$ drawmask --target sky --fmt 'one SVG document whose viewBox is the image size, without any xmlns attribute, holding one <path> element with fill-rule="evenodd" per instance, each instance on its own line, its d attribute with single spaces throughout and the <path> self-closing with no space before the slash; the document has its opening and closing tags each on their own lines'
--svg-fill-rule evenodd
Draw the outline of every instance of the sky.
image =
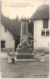
<svg viewBox="0 0 50 79">
<path fill-rule="evenodd" d="M 10 18 L 13 19 L 17 17 L 18 16 L 20 18 L 27 17 L 25 18 L 30 18 L 35 11 L 38 7 L 39 6 L 43 4 L 48 4 L 49 2 L 49 0 L 2 0 L 2 12 L 4 16 L 5 14 L 5 16 Z"/>
</svg>

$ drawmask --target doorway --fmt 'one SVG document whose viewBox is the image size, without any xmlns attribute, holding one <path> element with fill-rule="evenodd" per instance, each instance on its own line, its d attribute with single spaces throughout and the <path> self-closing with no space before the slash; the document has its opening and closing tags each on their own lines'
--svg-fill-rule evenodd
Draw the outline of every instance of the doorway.
<svg viewBox="0 0 50 79">
<path fill-rule="evenodd" d="M 16 37 L 15 42 L 15 52 L 16 50 L 16 49 L 18 45 L 20 42 L 20 37 Z"/>
</svg>

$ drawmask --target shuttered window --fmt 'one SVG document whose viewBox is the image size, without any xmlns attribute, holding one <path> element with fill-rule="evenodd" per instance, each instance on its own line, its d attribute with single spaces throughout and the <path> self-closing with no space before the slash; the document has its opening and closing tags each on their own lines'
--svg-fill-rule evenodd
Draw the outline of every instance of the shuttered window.
<svg viewBox="0 0 50 79">
<path fill-rule="evenodd" d="M 45 30 L 42 30 L 41 35 L 44 36 L 45 36 Z"/>
<path fill-rule="evenodd" d="M 50 31 L 48 30 L 42 30 L 41 32 L 41 36 L 50 36 Z"/>
<path fill-rule="evenodd" d="M 49 35 L 48 24 L 48 19 L 43 19 L 43 30 L 41 32 L 41 36 L 49 36 L 50 34 Z"/>
<path fill-rule="evenodd" d="M 5 40 L 1 41 L 1 48 L 5 48 L 5 41 L 3 41 Z"/>
<path fill-rule="evenodd" d="M 50 31 L 48 30 L 46 30 L 46 36 L 49 36 L 50 35 Z"/>
<path fill-rule="evenodd" d="M 48 28 L 48 19 L 44 19 L 43 22 L 43 29 Z"/>
</svg>

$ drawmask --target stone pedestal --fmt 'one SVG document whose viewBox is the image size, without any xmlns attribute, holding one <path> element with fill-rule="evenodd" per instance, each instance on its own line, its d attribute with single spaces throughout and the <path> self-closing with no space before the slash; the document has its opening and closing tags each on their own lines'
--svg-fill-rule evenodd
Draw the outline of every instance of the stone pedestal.
<svg viewBox="0 0 50 79">
<path fill-rule="evenodd" d="M 33 59 L 34 57 L 34 55 L 32 53 L 32 49 L 29 43 L 28 42 L 28 20 L 24 19 L 22 19 L 21 22 L 21 28 L 20 39 L 20 43 L 17 48 L 17 53 L 18 51 L 17 58 L 18 59 Z"/>
<path fill-rule="evenodd" d="M 41 55 L 41 59 L 40 60 L 41 62 L 45 62 L 45 54 L 43 52 Z"/>
</svg>

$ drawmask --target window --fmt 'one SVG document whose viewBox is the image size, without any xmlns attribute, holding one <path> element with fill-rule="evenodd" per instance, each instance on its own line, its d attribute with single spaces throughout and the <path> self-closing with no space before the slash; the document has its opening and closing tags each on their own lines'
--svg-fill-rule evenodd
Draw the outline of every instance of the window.
<svg viewBox="0 0 50 79">
<path fill-rule="evenodd" d="M 44 36 L 45 36 L 45 30 L 42 30 L 41 35 Z"/>
<path fill-rule="evenodd" d="M 1 41 L 1 48 L 5 48 L 5 41 L 3 41 L 5 40 Z"/>
<path fill-rule="evenodd" d="M 49 36 L 49 32 L 50 33 L 48 29 L 48 19 L 43 19 L 43 29 L 41 33 L 42 36 Z"/>
<path fill-rule="evenodd" d="M 46 36 L 49 36 L 50 34 L 49 30 L 46 30 Z"/>
<path fill-rule="evenodd" d="M 48 19 L 44 19 L 43 22 L 43 28 L 48 28 Z"/>
<path fill-rule="evenodd" d="M 48 30 L 42 30 L 41 35 L 44 36 L 49 36 L 50 35 L 50 31 Z"/>
</svg>

